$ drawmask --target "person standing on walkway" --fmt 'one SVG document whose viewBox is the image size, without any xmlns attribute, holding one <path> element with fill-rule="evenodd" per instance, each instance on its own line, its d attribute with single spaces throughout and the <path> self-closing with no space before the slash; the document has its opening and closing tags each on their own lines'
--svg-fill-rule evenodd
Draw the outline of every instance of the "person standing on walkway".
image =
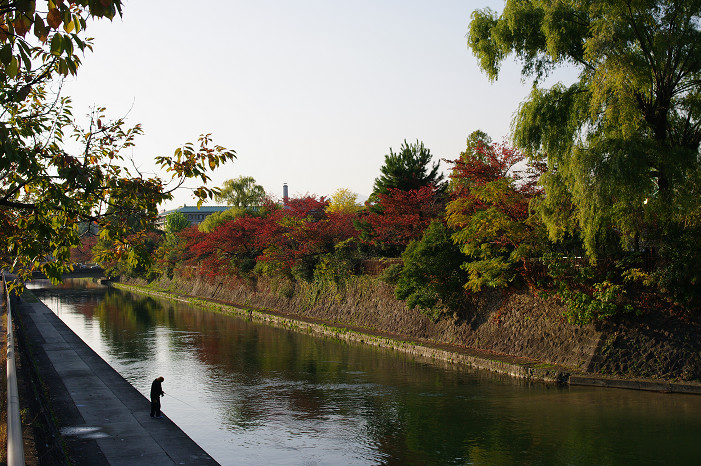
<svg viewBox="0 0 701 466">
<path fill-rule="evenodd" d="M 160 399 L 165 393 L 162 389 L 162 383 L 164 380 L 163 376 L 157 378 L 152 382 L 150 395 L 151 403 L 151 409 L 150 416 L 153 417 L 160 418 L 162 417 L 160 409 L 161 408 Z"/>
</svg>

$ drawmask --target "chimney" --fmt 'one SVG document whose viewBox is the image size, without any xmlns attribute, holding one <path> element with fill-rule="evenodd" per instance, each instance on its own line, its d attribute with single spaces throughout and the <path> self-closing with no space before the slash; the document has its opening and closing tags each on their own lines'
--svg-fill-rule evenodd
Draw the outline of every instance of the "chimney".
<svg viewBox="0 0 701 466">
<path fill-rule="evenodd" d="M 287 205 L 289 197 L 288 196 L 288 187 L 287 183 L 284 183 L 283 186 L 283 205 Z"/>
</svg>

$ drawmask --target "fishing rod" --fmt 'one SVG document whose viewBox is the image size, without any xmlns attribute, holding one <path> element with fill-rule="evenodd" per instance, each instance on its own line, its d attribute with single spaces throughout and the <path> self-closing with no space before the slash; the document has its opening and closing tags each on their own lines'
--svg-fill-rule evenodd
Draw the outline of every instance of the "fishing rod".
<svg viewBox="0 0 701 466">
<path fill-rule="evenodd" d="M 164 393 L 165 394 L 186 405 L 194 409 L 198 409 L 193 406 L 185 401 L 178 398 L 170 394 Z"/>
</svg>

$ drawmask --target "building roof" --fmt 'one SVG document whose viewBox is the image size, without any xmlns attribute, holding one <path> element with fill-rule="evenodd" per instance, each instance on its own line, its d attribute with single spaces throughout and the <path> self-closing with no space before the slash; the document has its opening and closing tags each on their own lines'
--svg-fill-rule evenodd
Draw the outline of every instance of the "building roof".
<svg viewBox="0 0 701 466">
<path fill-rule="evenodd" d="M 175 212 L 179 212 L 184 214 L 191 213 L 205 213 L 210 214 L 216 212 L 222 212 L 227 210 L 231 208 L 231 206 L 204 206 L 204 205 L 199 208 L 195 205 L 191 206 L 184 205 L 184 206 L 169 210 L 160 212 L 158 216 L 166 216 L 170 214 Z"/>
</svg>

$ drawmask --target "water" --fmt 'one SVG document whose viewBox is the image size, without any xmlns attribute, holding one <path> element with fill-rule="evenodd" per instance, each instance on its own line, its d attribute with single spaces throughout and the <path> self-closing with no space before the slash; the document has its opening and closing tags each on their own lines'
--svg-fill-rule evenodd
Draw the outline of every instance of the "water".
<svg viewBox="0 0 701 466">
<path fill-rule="evenodd" d="M 165 376 L 163 411 L 221 464 L 615 464 L 701 464 L 701 396 L 665 394 L 581 387 L 562 388 L 541 384 L 529 384 L 484 372 L 438 366 L 395 352 L 292 332 L 175 302 L 143 297 L 101 287 L 87 280 L 69 282 L 58 289 L 40 281 L 29 286 L 64 322 L 146 397 L 152 380 L 159 375 Z M 144 404 L 144 417 L 150 408 Z"/>
</svg>

